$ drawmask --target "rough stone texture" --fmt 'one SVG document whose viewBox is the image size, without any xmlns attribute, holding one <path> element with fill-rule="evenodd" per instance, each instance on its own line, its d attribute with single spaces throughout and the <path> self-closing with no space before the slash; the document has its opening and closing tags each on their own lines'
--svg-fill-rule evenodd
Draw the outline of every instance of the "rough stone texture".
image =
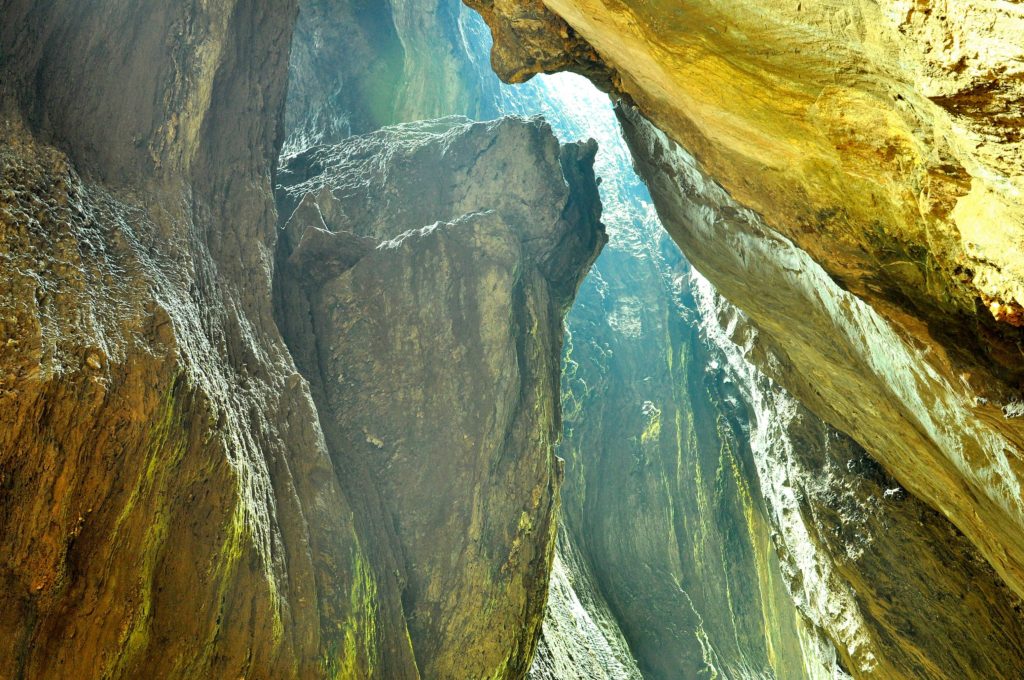
<svg viewBox="0 0 1024 680">
<path fill-rule="evenodd" d="M 565 529 L 564 524 L 560 524 L 542 632 L 529 674 L 531 680 L 615 679 L 636 680 L 643 678 L 616 620 L 595 582 L 584 556 L 579 554 Z"/>
<path fill-rule="evenodd" d="M 563 74 L 501 89 L 504 104 L 521 111 L 541 111 L 563 140 L 593 135 L 600 141 L 595 163 L 610 242 L 598 257 L 567 318 L 568 341 L 563 362 L 563 440 L 557 452 L 567 460 L 558 548 L 541 643 L 530 675 L 538 677 L 617 678 L 642 671 L 649 677 L 755 674 L 767 677 L 832 675 L 837 655 L 825 638 L 807 627 L 789 595 L 770 538 L 770 529 L 735 390 L 722 386 L 718 374 L 704 376 L 703 365 L 722 360 L 707 349 L 694 330 L 700 318 L 684 284 L 691 270 L 657 219 L 645 187 L 632 170 L 632 161 L 610 102 L 581 77 Z"/>
<path fill-rule="evenodd" d="M 363 497 L 366 481 L 375 489 L 394 538 L 388 546 L 374 526 L 363 524 L 377 570 L 382 610 L 398 610 L 400 619 L 381 622 L 380 629 L 406 624 L 419 672 L 426 677 L 520 677 L 526 674 L 539 634 L 554 546 L 561 466 L 551 450 L 560 430 L 557 402 L 562 320 L 582 278 L 605 240 L 592 167 L 595 143 L 560 147 L 545 123 L 508 118 L 487 124 L 453 118 L 392 127 L 333 146 L 314 147 L 287 159 L 281 174 L 280 205 L 297 206 L 285 225 L 281 253 L 279 319 L 303 373 L 310 378 L 335 464 L 361 480 L 350 494 Z"/>
<path fill-rule="evenodd" d="M 3 320 L 0 473 L 3 492 L 0 531 L 0 676 L 14 678 L 320 676 L 346 672 L 342 650 L 358 621 L 350 561 L 361 559 L 349 511 L 332 469 L 309 395 L 272 323 L 270 290 L 275 216 L 269 176 L 276 154 L 294 5 L 251 0 L 213 3 L 27 2 L 0 3 L 0 164 L 0 316 Z"/>
<path fill-rule="evenodd" d="M 555 0 L 547 3 L 599 52 L 619 91 L 634 101 L 665 133 L 625 106 L 627 135 L 666 225 L 689 259 L 773 341 L 783 361 L 767 370 L 817 414 L 861 443 L 903 487 L 953 521 L 1016 594 L 1024 593 L 1024 501 L 1021 494 L 1019 399 L 1015 397 L 1020 363 L 1013 309 L 1019 284 L 1020 180 L 1019 116 L 1020 108 L 1020 8 L 1012 3 L 933 4 L 867 3 L 761 3 L 699 2 L 673 12 L 666 4 Z M 981 101 L 969 93 L 978 88 L 996 93 L 988 107 L 947 106 L 952 101 Z"/>
<path fill-rule="evenodd" d="M 964 640 L 957 648 L 996 658 L 1004 669 L 1020 663 L 1018 593 L 1003 591 L 1005 552 L 1019 534 L 1002 509 L 967 491 L 967 482 L 984 470 L 972 466 L 952 467 L 945 453 L 1013 455 L 1010 443 L 999 443 L 995 429 L 971 415 L 966 398 L 928 368 L 921 351 L 908 347 L 872 309 L 852 295 L 840 290 L 806 255 L 772 231 L 698 171 L 695 161 L 631 109 L 624 109 L 622 119 L 642 175 L 646 177 L 666 227 L 725 296 L 742 301 L 762 334 L 746 357 L 814 407 L 865 440 L 872 455 L 894 471 L 895 483 L 845 446 L 831 446 L 827 437 L 797 432 L 797 442 L 814 441 L 801 456 L 783 452 L 793 460 L 761 472 L 761 489 L 776 514 L 775 525 L 792 526 L 793 502 L 831 505 L 813 510 L 810 528 L 798 530 L 780 551 L 801 566 L 794 580 L 797 595 L 812 581 L 823 583 L 815 595 L 800 598 L 843 655 L 850 671 L 857 674 L 985 677 L 972 656 L 950 653 L 948 640 Z M 971 514 L 965 539 L 916 504 L 900 508 L 883 493 L 899 485 L 920 499 L 939 500 L 944 513 L 957 524 L 953 509 Z M 791 418 L 784 406 L 757 419 L 780 426 Z M 996 545 L 995 579 L 977 561 Z M 886 384 L 865 381 L 864 376 L 887 375 Z M 954 615 L 944 609 L 956 603 L 965 609 Z M 748 398 L 754 405 L 763 395 L 763 387 Z M 944 623 L 952 628 L 939 636 L 932 633 Z M 767 435 L 784 444 L 788 437 L 783 433 Z M 902 526 L 909 537 L 892 541 Z M 807 491 L 795 494 L 791 488 L 799 482 Z M 894 508 L 890 519 L 877 508 Z M 903 566 L 899 578 L 888 578 Z M 972 597 L 975 587 L 986 594 Z M 850 614 L 860 607 L 868 614 Z M 990 524 L 978 519 L 988 513 Z"/>
<path fill-rule="evenodd" d="M 566 70 L 587 76 L 608 88 L 611 84 L 607 77 L 608 70 L 598 54 L 566 21 L 548 9 L 541 0 L 465 0 L 465 4 L 480 13 L 492 30 L 493 40 L 491 64 L 496 74 L 504 81 L 510 83 L 523 83 L 537 73 L 553 73 Z"/>
<path fill-rule="evenodd" d="M 566 481 L 563 487 L 563 520 L 580 553 L 587 557 L 596 582 L 646 678 L 707 677 L 822 677 L 835 657 L 818 649 L 791 599 L 770 537 L 771 532 L 746 431 L 746 415 L 734 387 L 704 368 L 717 360 L 699 337 L 696 308 L 685 287 L 688 267 L 656 222 L 623 233 L 599 263 L 598 276 L 586 282 L 571 317 L 563 390 L 566 431 L 559 452 L 566 460 Z"/>
<path fill-rule="evenodd" d="M 872 303 L 914 337 L 945 347 L 967 366 L 978 365 L 1016 383 L 1021 376 L 1018 345 L 1022 323 L 1024 211 L 1018 197 L 1024 185 L 1024 42 L 1024 12 L 1018 3 L 990 1 L 972 3 L 893 0 L 883 2 L 699 0 L 682 7 L 668 0 L 645 2 L 627 0 L 473 0 L 496 33 L 494 56 L 499 75 L 521 81 L 532 72 L 567 68 L 581 50 L 595 51 L 600 65 L 582 69 L 632 99 L 656 125 L 695 156 L 702 170 L 807 252 L 846 288 Z"/>
<path fill-rule="evenodd" d="M 1002 582 L 969 541 L 939 514 L 909 494 L 852 440 L 828 427 L 752 365 L 749 355 L 767 352 L 775 363 L 779 362 L 746 317 L 712 290 L 707 280 L 696 274 L 694 287 L 704 331 L 725 359 L 715 368 L 735 383 L 739 395 L 750 411 L 750 442 L 787 579 L 797 603 L 810 619 L 833 637 L 847 667 L 860 677 L 967 678 L 1016 678 L 1024 672 L 1024 619 L 1021 600 Z"/>
</svg>

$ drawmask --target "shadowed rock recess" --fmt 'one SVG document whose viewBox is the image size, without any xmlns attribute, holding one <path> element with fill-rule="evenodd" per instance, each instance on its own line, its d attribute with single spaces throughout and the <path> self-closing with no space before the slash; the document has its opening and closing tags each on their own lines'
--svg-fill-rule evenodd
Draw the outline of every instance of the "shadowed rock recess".
<svg viewBox="0 0 1024 680">
<path fill-rule="evenodd" d="M 1024 678 L 1024 503 L 1022 492 L 1024 309 L 1024 4 L 1006 1 L 660 0 L 171 0 L 0 0 L 0 679 L 333 678 L 534 678 Z M 615 114 L 553 81 L 524 81 L 562 69 L 586 76 L 615 102 Z"/>
</svg>

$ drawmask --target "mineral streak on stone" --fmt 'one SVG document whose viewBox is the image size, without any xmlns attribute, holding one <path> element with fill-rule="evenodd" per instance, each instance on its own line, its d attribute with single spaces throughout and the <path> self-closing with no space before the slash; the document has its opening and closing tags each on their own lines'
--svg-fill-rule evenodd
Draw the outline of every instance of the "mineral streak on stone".
<svg viewBox="0 0 1024 680">
<path fill-rule="evenodd" d="M 312 677 L 346 674 L 360 659 L 341 652 L 360 632 L 365 597 L 356 569 L 364 559 L 308 394 L 273 323 L 270 290 L 276 223 L 269 174 L 276 155 L 294 5 L 288 2 L 138 3 L 117 1 L 36 3 L 10 0 L 0 3 L 0 312 L 3 325 L 0 404 L 0 676 L 7 678 Z"/>
<path fill-rule="evenodd" d="M 704 368 L 718 359 L 700 337 L 696 307 L 685 285 L 689 268 L 656 223 L 619 233 L 599 262 L 600 276 L 587 280 L 571 315 L 570 346 L 562 379 L 567 431 L 558 452 L 566 459 L 566 480 L 563 486 L 563 522 L 578 553 L 586 558 L 595 588 L 607 603 L 645 678 L 708 677 L 821 677 L 835 665 L 835 653 L 819 643 L 792 601 L 770 537 L 772 533 L 746 431 L 746 414 L 733 386 Z"/>
<path fill-rule="evenodd" d="M 868 305 L 838 287 L 807 256 L 734 201 L 699 171 L 695 161 L 631 108 L 622 107 L 621 118 L 641 174 L 647 179 L 664 224 L 724 296 L 743 301 L 749 316 L 735 329 L 724 306 L 726 336 L 747 348 L 744 356 L 828 418 L 864 441 L 868 452 L 890 470 L 894 480 L 860 455 L 855 448 L 826 434 L 752 377 L 740 381 L 761 434 L 753 433 L 762 488 L 782 537 L 779 547 L 799 603 L 836 644 L 848 669 L 859 677 L 989 677 L 979 657 L 1001 659 L 990 671 L 995 677 L 1014 677 L 1022 654 L 1019 591 L 1008 555 L 1021 536 L 1003 490 L 1015 484 L 1014 445 L 1002 438 L 990 420 L 978 419 L 962 391 L 931 370 L 920 351 L 907 345 Z M 901 502 L 904 487 L 914 497 L 935 503 L 964 533 L 946 526 L 926 506 Z M 979 465 L 984 456 L 994 456 L 1004 467 Z M 721 312 L 704 305 L 705 319 Z M 941 621 L 950 628 L 936 636 Z M 995 575 L 979 560 L 988 558 Z M 950 650 L 948 640 L 963 640 Z M 893 540 L 903 530 L 906 540 Z"/>
<path fill-rule="evenodd" d="M 535 72 L 570 69 L 613 83 L 616 91 L 634 101 L 650 120 L 696 157 L 703 171 L 808 253 L 845 287 L 870 302 L 912 336 L 947 347 L 957 360 L 980 364 L 1012 381 L 1022 376 L 1017 345 L 1024 301 L 1024 207 L 1019 199 L 1024 184 L 1024 12 L 1019 4 L 1004 2 L 777 0 L 702 0 L 681 6 L 669 0 L 470 0 L 492 27 L 496 39 L 492 59 L 500 76 L 516 82 Z M 580 53 L 588 55 L 585 68 L 578 67 Z"/>
<path fill-rule="evenodd" d="M 508 118 L 485 124 L 453 118 L 391 127 L 332 146 L 314 147 L 285 160 L 279 204 L 295 207 L 283 228 L 278 315 L 301 368 L 311 381 L 335 464 L 372 489 L 382 516 L 377 524 L 361 521 L 375 563 L 382 611 L 398 611 L 423 677 L 522 677 L 529 667 L 543 615 L 554 544 L 561 466 L 551 450 L 560 430 L 558 399 L 562 320 L 582 278 L 605 241 L 592 166 L 596 143 L 559 146 L 546 123 Z M 385 541 L 379 525 L 391 528 L 391 544 Z M 351 488 L 353 497 L 366 496 L 367 489 Z M 397 624 L 384 619 L 382 630 Z M 416 670 L 392 669 L 411 676 Z"/>
<path fill-rule="evenodd" d="M 734 390 L 721 387 L 718 375 L 706 375 L 704 366 L 716 360 L 696 331 L 697 311 L 684 285 L 690 268 L 654 216 L 645 188 L 631 170 L 631 160 L 609 101 L 580 78 L 563 74 L 534 83 L 503 88 L 508 103 L 522 110 L 543 110 L 559 135 L 570 140 L 592 132 L 602 144 L 595 162 L 610 239 L 584 283 L 567 318 L 567 340 L 562 373 L 563 439 L 556 450 L 566 461 L 559 542 L 541 643 L 531 677 L 618 678 L 641 672 L 651 679 L 746 673 L 770 677 L 815 677 L 836 664 L 830 644 L 807 627 L 790 597 L 770 539 L 770 527 L 743 425 L 745 419 Z"/>
<path fill-rule="evenodd" d="M 713 369 L 734 385 L 750 413 L 750 443 L 784 572 L 798 606 L 816 626 L 830 633 L 846 665 L 857 677 L 968 678 L 1012 678 L 1024 675 L 1024 620 L 1021 600 L 1003 583 L 973 545 L 942 516 L 909 494 L 852 440 L 828 427 L 752 365 L 750 354 L 767 352 L 772 364 L 781 362 L 746 316 L 721 297 L 701 275 L 694 275 L 693 289 L 705 334 L 724 359 Z"/>
</svg>

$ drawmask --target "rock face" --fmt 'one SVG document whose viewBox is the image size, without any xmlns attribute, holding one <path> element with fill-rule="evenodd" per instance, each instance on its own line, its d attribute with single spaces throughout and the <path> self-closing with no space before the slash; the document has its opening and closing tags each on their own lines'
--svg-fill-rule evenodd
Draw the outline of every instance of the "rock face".
<svg viewBox="0 0 1024 680">
<path fill-rule="evenodd" d="M 560 148 L 540 124 L 505 124 L 489 132 L 520 130 L 514 155 L 545 202 L 539 210 L 464 203 L 438 226 L 376 251 L 382 238 L 322 234 L 303 245 L 316 261 L 304 270 L 349 311 L 371 306 L 373 319 L 383 318 L 381 275 L 406 271 L 389 293 L 412 304 L 436 301 L 430 332 L 450 322 L 472 367 L 505 385 L 497 402 L 463 391 L 454 402 L 408 411 L 416 399 L 356 399 L 356 379 L 371 379 L 354 354 L 332 359 L 324 345 L 324 368 L 352 375 L 353 383 L 312 386 L 330 399 L 322 416 L 274 321 L 272 286 L 278 231 L 271 176 L 280 149 L 293 4 L 255 1 L 145 5 L 108 0 L 88 4 L 6 1 L 0 8 L 0 212 L 0 489 L 0 677 L 16 678 L 259 677 L 461 677 L 463 667 L 496 677 L 525 674 L 542 611 L 551 551 L 558 471 L 548 445 L 557 431 L 557 372 L 561 315 L 602 241 L 588 147 Z M 397 445 L 391 432 L 361 432 L 369 416 L 390 418 L 422 436 L 441 432 L 419 459 L 389 460 L 394 478 L 380 471 L 382 447 Z M 479 475 L 476 498 L 424 499 L 423 515 L 406 512 L 426 492 L 415 481 L 416 472 L 452 483 Z M 429 296 L 412 274 L 434 275 L 490 317 L 455 317 L 461 299 Z M 375 345 L 359 326 L 346 339 L 397 363 L 402 347 Z M 385 506 L 376 484 L 404 486 L 407 503 Z M 428 539 L 466 539 L 466 552 L 426 551 Z M 468 141 L 454 161 L 469 163 L 495 158 Z M 478 387 L 466 374 L 452 371 L 447 389 Z M 473 197 L 471 177 L 463 173 L 448 189 Z M 444 425 L 475 417 L 476 431 L 461 433 Z M 423 381 L 442 363 L 416 363 Z M 425 260 L 448 254 L 447 268 L 432 269 Z M 490 612 L 466 604 L 451 621 L 452 602 L 483 604 Z M 478 521 L 471 542 L 459 520 Z M 333 318 L 323 309 L 316 321 L 330 331 Z M 508 636 L 478 635 L 488 623 Z M 336 420 L 332 407 L 352 410 Z"/>
<path fill-rule="evenodd" d="M 601 138 L 596 165 L 610 239 L 582 288 L 566 320 L 568 337 L 562 379 L 564 434 L 557 452 L 566 460 L 566 479 L 562 489 L 562 530 L 540 652 L 531 673 L 538 677 L 623 677 L 632 672 L 653 678 L 755 674 L 766 678 L 826 674 L 835 664 L 835 653 L 809 628 L 791 600 L 770 537 L 771 530 L 745 428 L 746 415 L 735 389 L 704 369 L 722 358 L 699 337 L 699 312 L 688 290 L 689 266 L 660 225 L 641 180 L 632 172 L 631 160 L 609 101 L 580 78 L 562 75 L 532 85 L 506 88 L 519 109 L 544 110 L 559 134 L 571 139 L 588 132 Z M 624 662 L 618 640 L 631 651 Z"/>
<path fill-rule="evenodd" d="M 619 677 L 732 676 L 1021 677 L 1024 651 L 1019 595 L 1024 592 L 1019 405 L 1010 399 L 1019 377 L 1021 17 L 1014 3 L 739 3 L 720 0 L 675 5 L 604 0 L 473 0 L 499 36 L 492 63 L 510 81 L 558 68 L 579 71 L 623 98 L 622 125 L 668 229 L 698 266 L 745 314 L 724 303 L 654 232 L 638 230 L 583 289 L 561 386 L 569 412 L 564 475 L 556 456 L 562 318 L 603 242 L 591 144 L 560 145 L 539 121 L 474 124 L 460 118 L 401 126 L 319 147 L 393 122 L 457 112 L 484 117 L 500 110 L 504 95 L 479 69 L 465 13 L 450 0 L 306 1 L 288 64 L 296 4 L 230 0 L 196 4 L 0 0 L 0 650 L 0 678 L 257 677 Z M 272 178 L 285 137 L 289 152 L 275 209 Z M 779 384 L 866 449 L 800 408 Z M 564 522 L 555 523 L 563 477 Z"/>
<path fill-rule="evenodd" d="M 581 553 L 588 556 L 599 592 L 604 595 L 646 678 L 705 677 L 815 677 L 824 674 L 830 659 L 804 648 L 804 638 L 813 638 L 791 601 L 770 537 L 771 532 L 746 431 L 746 414 L 733 386 L 705 370 L 715 359 L 700 337 L 695 306 L 684 286 L 688 270 L 672 243 L 659 248 L 659 234 L 638 230 L 601 261 L 600 278 L 589 280 L 573 313 L 563 391 L 567 429 L 559 451 L 566 458 L 566 482 L 563 488 L 563 519 Z"/>
<path fill-rule="evenodd" d="M 479 55 L 468 48 L 466 29 L 461 22 L 470 11 L 454 0 L 394 0 L 384 3 L 367 0 L 303 0 L 300 5 L 291 54 L 286 122 L 286 149 L 295 153 L 315 143 L 333 143 L 353 134 L 362 134 L 390 124 L 441 117 L 447 115 L 465 115 L 479 120 L 498 117 L 496 78 L 475 63 Z"/>
<path fill-rule="evenodd" d="M 646 176 L 665 223 L 691 254 L 696 265 L 716 279 L 722 293 L 744 301 L 763 334 L 759 349 L 749 354 L 766 372 L 865 441 L 867 451 L 894 470 L 893 476 L 915 497 L 943 502 L 938 508 L 955 520 L 955 510 L 970 512 L 964 533 L 981 554 L 1006 540 L 992 565 L 1014 594 L 1003 607 L 1013 608 L 1019 593 L 1005 571 L 1007 553 L 1020 537 L 1013 526 L 1005 525 L 1005 506 L 992 506 L 986 498 L 961 491 L 978 473 L 989 475 L 988 469 L 977 467 L 982 456 L 1013 456 L 1013 443 L 1001 439 L 990 423 L 973 417 L 963 395 L 928 369 L 927 357 L 907 347 L 870 307 L 850 294 L 839 290 L 807 256 L 769 230 L 757 216 L 734 203 L 719 187 L 700 174 L 691 158 L 632 110 L 624 109 L 623 122 L 632 144 L 650 144 L 636 151 L 640 172 Z M 949 579 L 948 589 L 956 593 L 973 556 L 952 544 L 935 550 L 941 555 L 963 553 L 968 564 L 947 563 L 952 567 L 940 579 L 925 558 L 913 561 L 928 573 L 906 610 L 922 614 L 921 594 L 937 599 L 932 606 L 942 607 L 941 582 Z M 838 620 L 822 626 L 850 659 L 850 670 L 861 675 L 872 671 L 873 662 L 855 661 L 857 645 L 848 639 L 845 622 Z M 920 623 L 902 630 L 900 642 L 942 657 L 946 652 L 944 644 L 920 638 L 935 625 Z M 993 626 L 1004 626 L 991 606 L 975 602 L 975 609 L 962 613 L 960 621 L 996 620 Z M 880 390 L 863 376 L 884 374 L 887 381 Z M 786 321 L 797 307 L 802 310 L 801 325 Z M 951 470 L 945 455 L 965 456 Z M 954 673 L 972 675 L 975 667 L 961 659 L 967 666 Z M 1009 483 L 1013 483 L 1013 468 L 1001 468 Z M 888 607 L 892 594 L 885 595 L 875 605 Z M 963 507 L 944 505 L 951 494 Z M 991 641 L 986 637 L 968 646 L 985 646 Z M 885 649 L 873 648 L 869 654 L 881 657 Z M 913 575 L 904 575 L 902 584 L 914 583 Z M 862 598 L 868 590 L 859 587 L 854 591 Z M 881 573 L 867 580 L 882 580 Z M 944 564 L 944 556 L 932 563 Z"/>
<path fill-rule="evenodd" d="M 700 0 L 679 11 L 673 3 L 620 0 L 472 0 L 496 32 L 493 62 L 500 76 L 516 82 L 535 72 L 568 69 L 592 76 L 632 99 L 648 118 L 696 157 L 702 168 L 736 198 L 801 247 L 848 289 L 872 303 L 916 337 L 953 349 L 957 359 L 1015 381 L 1021 375 L 1018 354 L 1023 257 L 1018 248 L 1024 221 L 1018 196 L 1024 181 L 1021 126 L 1024 114 L 1023 15 L 1015 3 L 883 2 L 808 2 Z"/>
<path fill-rule="evenodd" d="M 756 369 L 747 358 L 753 353 L 768 352 L 769 363 L 778 364 L 782 359 L 765 347 L 762 338 L 746 317 L 717 294 L 707 281 L 698 275 L 693 287 L 704 332 L 724 358 L 721 370 L 736 385 L 739 396 L 749 406 L 751 447 L 787 581 L 802 612 L 835 640 L 846 667 L 859 677 L 947 678 L 951 677 L 1012 678 L 1024 673 L 1024 620 L 1021 600 L 1003 583 L 973 545 L 942 516 L 909 494 L 852 440 L 827 426 Z"/>
<path fill-rule="evenodd" d="M 337 568 L 360 549 L 308 395 L 273 324 L 270 293 L 275 216 L 270 180 L 283 102 L 293 5 L 255 2 L 146 5 L 116 1 L 39 3 L 11 1 L 0 4 L 2 166 L 0 196 L 3 339 L 0 450 L 3 508 L 0 518 L 0 676 L 15 678 L 183 677 L 318 676 L 335 670 L 351 599 L 352 571 Z"/>
<path fill-rule="evenodd" d="M 281 206 L 295 205 L 282 239 L 279 318 L 304 374 L 310 379 L 336 466 L 359 481 L 349 486 L 352 497 L 365 498 L 367 481 L 379 495 L 359 506 L 369 509 L 378 502 L 385 515 L 376 525 L 363 521 L 363 544 L 371 546 L 378 597 L 401 616 L 378 623 L 378 630 L 405 625 L 418 670 L 426 677 L 518 677 L 526 672 L 541 624 L 553 550 L 561 469 L 552 449 L 561 427 L 557 409 L 562 320 L 585 273 L 605 240 L 592 167 L 596 144 L 559 146 L 545 123 L 508 118 L 487 124 L 453 119 L 392 127 L 333 146 L 314 147 L 288 159 L 282 170 Z M 381 677 L 413 674 L 416 670 L 391 666 Z M 392 532 L 391 546 L 380 539 Z"/>
<path fill-rule="evenodd" d="M 626 135 L 666 226 L 690 260 L 759 327 L 777 362 L 756 351 L 750 356 L 821 417 L 854 437 L 908 491 L 950 519 L 1018 596 L 1022 590 L 1021 433 L 1016 414 L 1016 331 L 1012 311 L 1019 207 L 1011 198 L 1019 185 L 1019 143 L 1014 122 L 1020 103 L 1013 35 L 1019 31 L 1019 11 L 1003 3 L 962 10 L 915 6 L 914 11 L 877 17 L 896 4 L 834 8 L 807 2 L 769 12 L 752 11 L 749 4 L 698 3 L 674 14 L 660 3 L 545 2 L 560 15 L 515 32 L 516 21 L 541 13 L 540 3 L 480 3 L 500 42 L 491 58 L 507 77 L 522 78 L 551 59 L 531 33 L 544 22 L 595 47 L 606 70 L 595 77 L 638 104 L 623 107 Z M 999 103 L 968 118 L 944 105 L 987 79 Z M 942 24 L 955 39 L 933 43 L 932 57 L 971 44 L 951 70 L 934 70 L 917 50 Z M 983 241 L 1001 252 L 976 268 L 974 256 L 984 250 Z M 801 49 L 800 60 L 784 52 L 783 47 Z M 576 70 L 593 75 L 593 62 Z M 984 30 L 973 22 L 985 16 Z"/>
</svg>

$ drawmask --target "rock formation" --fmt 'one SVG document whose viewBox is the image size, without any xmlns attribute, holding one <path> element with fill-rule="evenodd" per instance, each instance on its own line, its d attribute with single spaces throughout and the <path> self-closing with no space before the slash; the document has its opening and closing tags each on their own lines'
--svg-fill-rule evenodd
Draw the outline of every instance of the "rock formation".
<svg viewBox="0 0 1024 680">
<path fill-rule="evenodd" d="M 499 111 L 496 105 L 498 83 L 489 69 L 479 67 L 480 55 L 470 48 L 463 19 L 472 13 L 455 0 L 394 0 L 384 3 L 365 0 L 301 0 L 292 47 L 286 115 L 286 150 L 299 151 L 315 143 L 339 141 L 349 135 L 366 133 L 386 125 L 460 114 L 479 120 L 497 118 Z"/>
<path fill-rule="evenodd" d="M 456 263 L 476 262 L 462 236 L 480 234 L 479 245 L 494 248 L 493 283 L 516 297 L 519 315 L 491 319 L 491 338 L 511 353 L 491 358 L 510 388 L 491 420 L 490 443 L 504 431 L 511 438 L 477 463 L 497 481 L 530 476 L 533 487 L 488 487 L 476 510 L 495 510 L 481 526 L 481 554 L 470 576 L 517 590 L 494 615 L 509 622 L 509 639 L 417 638 L 452 592 L 437 594 L 427 579 L 456 573 L 399 572 L 419 610 L 411 631 L 423 650 L 410 646 L 394 574 L 380 575 L 421 537 L 389 543 L 391 516 L 380 507 L 372 472 L 356 466 L 360 451 L 336 451 L 338 422 L 322 417 L 274 322 L 271 285 L 277 253 L 277 220 L 270 178 L 278 156 L 294 4 L 250 2 L 145 6 L 111 0 L 86 4 L 10 2 L 0 5 L 2 144 L 0 150 L 2 377 L 0 560 L 0 675 L 13 678 L 114 677 L 386 677 L 417 676 L 419 669 L 442 669 L 459 652 L 490 673 L 525 674 L 543 604 L 558 476 L 548 445 L 557 430 L 557 370 L 560 317 L 601 241 L 587 148 L 560 150 L 539 124 L 520 125 L 535 143 L 517 154 L 541 153 L 532 181 L 545 187 L 545 221 L 522 221 L 521 213 L 449 214 L 451 225 L 381 252 L 355 249 L 373 263 L 412 264 L 415 243 L 459 245 Z M 346 280 L 366 286 L 386 270 L 355 265 Z M 467 348 L 476 327 L 460 327 Z M 487 409 L 487 399 L 475 399 L 473 414 Z M 447 280 L 471 276 L 466 266 Z"/>
<path fill-rule="evenodd" d="M 425 677 L 519 677 L 526 673 L 541 623 L 553 550 L 561 468 L 552 451 L 560 430 L 558 395 L 563 318 L 585 273 L 605 240 L 592 167 L 596 143 L 560 147 L 545 123 L 508 118 L 485 124 L 451 118 L 388 128 L 332 146 L 313 147 L 287 159 L 281 171 L 280 206 L 295 206 L 283 229 L 278 314 L 302 373 L 310 380 L 335 465 L 349 479 L 346 487 L 361 509 L 362 544 L 370 547 L 378 600 L 400 616 L 380 621 L 381 630 L 401 626 L 397 639 L 409 639 L 418 669 Z M 413 676 L 416 670 L 385 666 L 383 677 Z"/>
<path fill-rule="evenodd" d="M 1021 486 L 1024 181 L 1024 15 L 1016 2 L 805 1 L 470 0 L 496 36 L 490 65 L 510 83 L 561 69 L 583 74 L 614 97 L 625 138 L 667 231 L 702 275 L 693 273 L 655 220 L 628 212 L 648 200 L 639 186 L 605 183 L 617 238 L 581 285 L 604 242 L 593 142 L 560 144 L 544 122 L 516 118 L 484 123 L 438 117 L 552 109 L 498 84 L 481 62 L 481 25 L 455 0 L 227 0 L 155 3 L 0 0 L 0 678 L 337 678 L 1002 677 L 1024 676 L 1024 503 Z M 579 290 L 563 353 L 562 320 Z"/>
<path fill-rule="evenodd" d="M 3 114 L 2 229 L 3 393 L 0 458 L 3 482 L 0 675 L 11 678 L 244 676 L 253 673 L 313 676 L 332 663 L 325 651 L 342 644 L 327 612 L 348 612 L 351 571 L 339 568 L 353 550 L 351 517 L 332 471 L 310 398 L 272 321 L 270 291 L 275 224 L 270 174 L 276 153 L 294 5 L 253 2 L 147 5 L 115 1 L 34 3 L 11 0 L 0 5 L 0 95 Z"/>
<path fill-rule="evenodd" d="M 1021 594 L 1021 507 L 1016 388 L 1015 257 L 1013 242 L 1022 222 L 1013 196 L 1020 178 L 1016 120 L 1022 103 L 1015 69 L 1020 17 L 1012 5 L 990 4 L 969 10 L 923 6 L 902 12 L 868 3 L 837 9 L 820 2 L 773 7 L 702 2 L 675 13 L 657 4 L 555 1 L 543 3 L 476 2 L 498 38 L 491 59 L 502 76 L 516 81 L 548 68 L 569 68 L 585 74 L 622 97 L 625 133 L 667 228 L 693 262 L 725 296 L 745 310 L 774 352 L 749 355 L 824 419 L 853 436 L 905 489 L 951 519 L 1015 594 Z M 956 52 L 960 55 L 943 71 L 934 58 Z M 975 95 L 982 90 L 994 93 L 984 104 Z"/>
<path fill-rule="evenodd" d="M 1020 599 L 1003 583 L 973 545 L 942 516 L 903 489 L 856 443 L 821 422 L 752 365 L 748 356 L 766 351 L 769 363 L 780 363 L 748 320 L 698 275 L 693 288 L 703 328 L 712 345 L 721 352 L 720 369 L 737 388 L 739 399 L 749 407 L 751 448 L 785 574 L 795 600 L 811 621 L 834 637 L 846 668 L 858 677 L 948 678 L 953 677 L 1015 677 L 1024 672 L 1024 624 Z"/>
</svg>

